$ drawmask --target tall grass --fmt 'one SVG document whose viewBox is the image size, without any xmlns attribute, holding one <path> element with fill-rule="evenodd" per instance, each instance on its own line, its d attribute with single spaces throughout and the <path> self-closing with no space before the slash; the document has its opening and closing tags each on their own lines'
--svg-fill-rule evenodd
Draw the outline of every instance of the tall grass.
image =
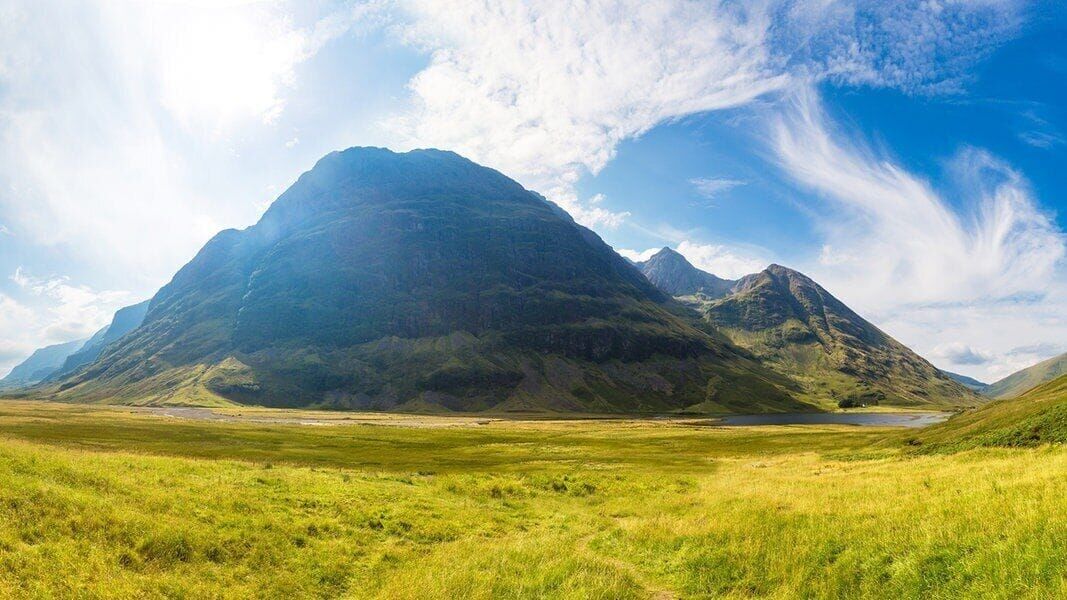
<svg viewBox="0 0 1067 600">
<path fill-rule="evenodd" d="M 125 415 L 117 411 L 9 404 L 0 406 L 0 596 L 134 598 L 274 597 L 489 598 L 806 597 L 829 598 L 1054 598 L 1067 594 L 1067 448 L 1052 446 L 1024 449 L 979 449 L 947 455 L 908 456 L 877 442 L 893 434 L 886 431 L 833 428 L 720 429 L 634 422 L 505 423 L 468 428 L 312 427 L 196 423 Z"/>
</svg>

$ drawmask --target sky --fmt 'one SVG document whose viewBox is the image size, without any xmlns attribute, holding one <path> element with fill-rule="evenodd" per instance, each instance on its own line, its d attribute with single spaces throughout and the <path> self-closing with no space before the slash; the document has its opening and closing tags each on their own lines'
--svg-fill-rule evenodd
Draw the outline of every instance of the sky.
<svg viewBox="0 0 1067 600">
<path fill-rule="evenodd" d="M 217 230 L 252 225 L 275 197 L 327 152 L 353 146 L 450 149 L 500 171 L 556 202 L 625 256 L 637 259 L 670 245 L 703 269 L 731 279 L 777 263 L 803 271 L 872 322 L 944 369 L 991 381 L 1067 349 L 1067 66 L 1067 7 L 1055 0 L 762 0 L 697 2 L 677 0 L 501 2 L 481 0 L 245 1 L 0 0 L 0 375 L 43 345 L 85 338 L 107 323 L 116 309 L 151 297 Z"/>
</svg>

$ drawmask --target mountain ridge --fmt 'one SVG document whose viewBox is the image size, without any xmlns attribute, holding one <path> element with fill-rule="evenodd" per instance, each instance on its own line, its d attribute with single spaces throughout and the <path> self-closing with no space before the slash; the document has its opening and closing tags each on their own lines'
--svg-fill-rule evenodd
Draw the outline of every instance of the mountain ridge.
<svg viewBox="0 0 1067 600">
<path fill-rule="evenodd" d="M 12 390 L 31 386 L 41 382 L 63 365 L 64 360 L 71 354 L 77 351 L 87 342 L 86 338 L 63 343 L 46 346 L 36 350 L 26 359 L 14 367 L 0 382 L 0 390 Z"/>
<path fill-rule="evenodd" d="M 979 397 L 867 321 L 804 274 L 773 263 L 762 271 L 736 279 L 720 298 L 680 296 L 699 309 L 706 320 L 735 344 L 750 351 L 771 368 L 796 380 L 805 390 L 805 398 L 827 408 L 863 406 L 874 404 L 941 407 L 973 406 L 980 402 Z M 659 277 L 664 290 L 691 291 L 675 284 L 679 280 Z"/>
</svg>

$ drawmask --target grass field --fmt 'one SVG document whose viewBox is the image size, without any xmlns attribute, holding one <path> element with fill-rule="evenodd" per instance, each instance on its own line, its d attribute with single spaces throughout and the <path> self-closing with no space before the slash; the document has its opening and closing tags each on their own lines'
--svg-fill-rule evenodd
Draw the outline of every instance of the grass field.
<svg viewBox="0 0 1067 600">
<path fill-rule="evenodd" d="M 409 417 L 379 418 L 372 424 L 304 425 L 180 420 L 118 409 L 23 402 L 0 402 L 0 597 L 108 597 L 659 598 L 686 597 L 1053 598 L 1067 595 L 1067 449 L 1062 445 L 920 454 L 907 444 L 913 432 L 845 427 L 718 428 L 683 423 L 629 420 L 519 421 Z"/>
</svg>

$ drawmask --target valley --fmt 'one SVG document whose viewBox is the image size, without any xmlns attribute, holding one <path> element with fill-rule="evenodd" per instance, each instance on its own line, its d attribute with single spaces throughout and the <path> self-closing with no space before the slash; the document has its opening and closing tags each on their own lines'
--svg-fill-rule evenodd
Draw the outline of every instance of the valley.
<svg viewBox="0 0 1067 600">
<path fill-rule="evenodd" d="M 774 597 L 901 597 L 1048 598 L 1063 595 L 1067 581 L 1067 520 L 1061 500 L 1067 492 L 1067 451 L 1062 444 L 1019 448 L 977 447 L 961 452 L 915 452 L 914 430 L 836 426 L 718 427 L 646 420 L 470 420 L 460 417 L 381 416 L 380 424 L 309 426 L 164 418 L 119 408 L 11 401 L 0 404 L 0 588 L 21 597 L 335 597 L 428 598 L 567 597 L 571 598 Z"/>
</svg>

